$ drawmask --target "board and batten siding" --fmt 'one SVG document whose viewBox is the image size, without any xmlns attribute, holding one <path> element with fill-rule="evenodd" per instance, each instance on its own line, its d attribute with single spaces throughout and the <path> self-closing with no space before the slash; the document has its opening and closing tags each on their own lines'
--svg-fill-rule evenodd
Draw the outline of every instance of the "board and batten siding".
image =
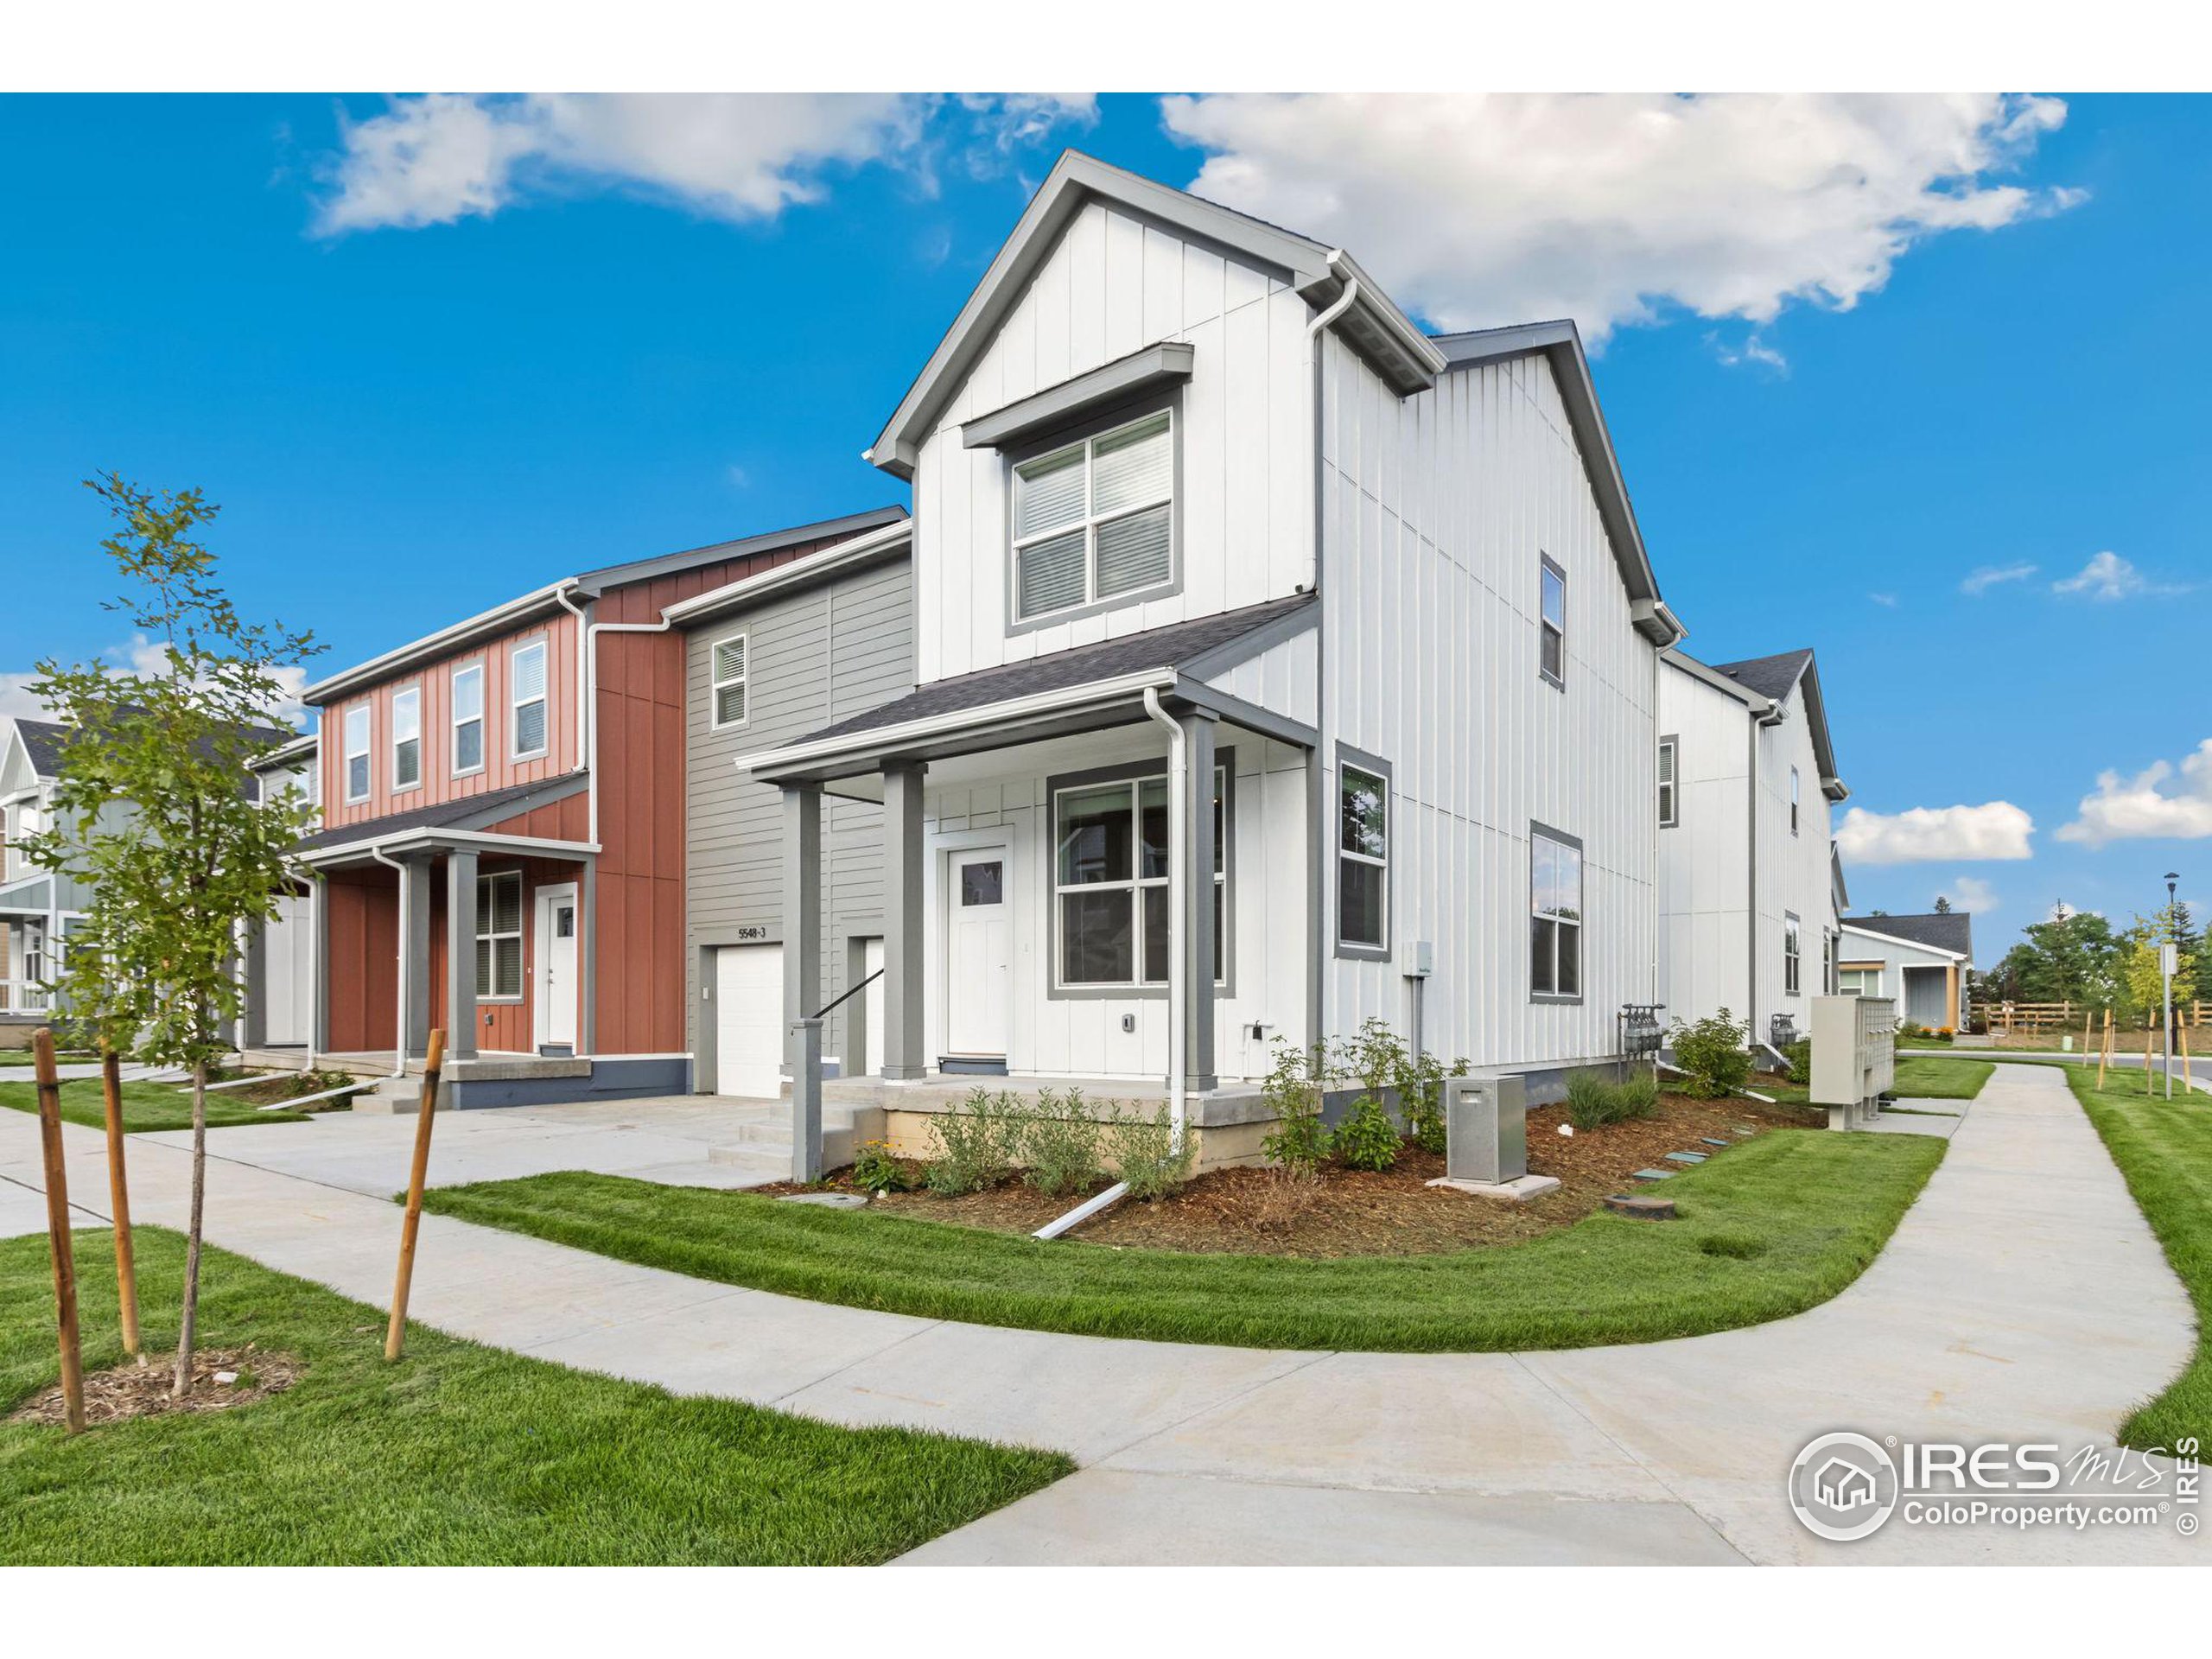
<svg viewBox="0 0 2212 1659">
<path fill-rule="evenodd" d="M 1407 1028 L 1406 945 L 1427 938 L 1435 950 L 1422 1012 L 1427 1046 L 1482 1065 L 1536 1065 L 1614 1053 L 1620 1004 L 1652 1000 L 1656 972 L 1656 647 L 1640 636 L 1551 369 L 1536 355 L 1446 372 L 1433 390 L 1402 399 L 1334 335 L 1325 342 L 1322 416 L 1325 845 L 1332 848 L 1338 740 L 1388 760 L 1393 767 L 1392 962 L 1339 959 L 1334 954 L 1335 859 L 1325 859 L 1324 1025 L 1346 1034 L 1371 1015 Z M 1580 837 L 1584 848 L 1583 995 L 1580 1005 L 1535 1004 L 1529 998 L 1529 825 L 1532 819 Z M 1538 677 L 1540 558 L 1548 555 L 1567 571 L 1565 692 Z"/>
<path fill-rule="evenodd" d="M 1677 737 L 1677 828 L 1660 828 L 1662 942 L 1660 999 L 1667 1022 L 1706 1017 L 1726 1008 L 1740 1022 L 1753 1007 L 1748 970 L 1752 895 L 1749 836 L 1749 779 L 1754 727 L 1751 713 L 1741 702 L 1675 668 L 1662 664 L 1659 734 Z"/>
<path fill-rule="evenodd" d="M 715 1007 L 701 995 L 701 952 L 729 944 L 782 942 L 782 792 L 735 771 L 734 757 L 789 741 L 904 695 L 914 687 L 912 571 L 906 559 L 895 558 L 698 625 L 686 639 L 687 859 L 686 1039 L 694 1054 L 705 1056 L 701 1022 L 712 1022 Z M 823 998 L 839 996 L 849 984 L 848 942 L 883 934 L 881 807 L 825 795 L 823 806 Z M 747 636 L 747 715 L 743 724 L 716 731 L 712 726 L 711 661 L 715 642 L 741 632 Z M 823 1033 L 824 1052 L 860 1068 L 862 1057 L 846 1055 L 849 1005 L 831 1014 Z M 716 1081 L 702 1058 L 695 1073 L 695 1088 L 711 1092 Z"/>
<path fill-rule="evenodd" d="M 1836 926 L 1830 864 L 1830 804 L 1820 788 L 1820 773 L 1802 696 L 1790 698 L 1783 721 L 1758 731 L 1759 749 L 1758 857 L 1760 913 L 1758 949 L 1758 992 L 1752 1041 L 1766 1040 L 1770 1017 L 1777 1012 L 1792 1014 L 1800 1034 L 1810 1032 L 1810 997 L 1821 994 L 1822 930 Z M 1794 912 L 1801 920 L 1801 977 L 1798 995 L 1784 993 L 1784 912 Z M 1800 776 L 1800 829 L 1793 837 L 1789 824 L 1789 772 L 1794 765 Z"/>
<path fill-rule="evenodd" d="M 922 446 L 915 480 L 918 667 L 925 683 L 1286 596 L 1306 580 L 1313 513 L 1312 376 L 1306 338 L 1308 306 L 1279 278 L 1094 200 L 1073 219 Z M 1007 462 L 996 450 L 963 448 L 961 423 L 1158 342 L 1191 342 L 1195 365 L 1179 398 L 1179 591 L 1060 624 L 1010 632 Z"/>
</svg>

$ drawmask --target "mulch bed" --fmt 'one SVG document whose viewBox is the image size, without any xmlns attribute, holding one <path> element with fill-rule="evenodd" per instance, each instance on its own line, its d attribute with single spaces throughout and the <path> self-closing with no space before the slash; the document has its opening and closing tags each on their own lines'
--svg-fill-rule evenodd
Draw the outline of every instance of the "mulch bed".
<svg viewBox="0 0 2212 1659">
<path fill-rule="evenodd" d="M 1327 1164 L 1315 1182 L 1297 1183 L 1268 1168 L 1234 1167 L 1202 1173 L 1170 1198 L 1149 1203 L 1124 1201 L 1067 1236 L 1112 1247 L 1317 1257 L 1431 1254 L 1517 1242 L 1570 1224 L 1600 1208 L 1607 1195 L 1633 1190 L 1632 1172 L 1662 1162 L 1668 1151 L 1715 1152 L 1700 1137 L 1742 1140 L 1736 1128 L 1814 1128 L 1815 1119 L 1802 1111 L 1741 1100 L 1703 1101 L 1667 1093 L 1655 1117 L 1561 1135 L 1563 1105 L 1530 1109 L 1527 1121 L 1529 1170 L 1560 1179 L 1559 1190 L 1518 1205 L 1425 1185 L 1445 1173 L 1443 1158 L 1407 1145 L 1390 1171 L 1370 1173 Z M 1046 1197 L 1018 1182 L 953 1198 L 918 1192 L 877 1195 L 869 1206 L 881 1213 L 1025 1235 L 1076 1205 L 1076 1196 Z M 810 1190 L 780 1183 L 754 1190 L 771 1198 Z M 850 1192 L 849 1169 L 833 1173 L 823 1186 Z"/>
<path fill-rule="evenodd" d="M 242 1349 L 199 1350 L 194 1357 L 192 1391 L 181 1401 L 170 1396 L 175 1376 L 174 1357 L 149 1355 L 146 1365 L 131 1363 L 84 1377 L 84 1397 L 87 1427 L 99 1427 L 137 1418 L 176 1413 L 203 1413 L 225 1410 L 271 1396 L 291 1387 L 300 1376 L 301 1363 L 290 1356 L 263 1351 L 250 1344 Z M 58 1382 L 13 1413 L 8 1420 L 62 1426 L 67 1421 L 61 1389 Z"/>
</svg>

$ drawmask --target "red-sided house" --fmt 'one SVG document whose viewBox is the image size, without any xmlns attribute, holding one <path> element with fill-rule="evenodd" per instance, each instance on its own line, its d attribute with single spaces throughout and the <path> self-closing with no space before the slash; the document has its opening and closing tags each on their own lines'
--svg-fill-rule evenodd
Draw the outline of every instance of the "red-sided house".
<svg viewBox="0 0 2212 1659">
<path fill-rule="evenodd" d="M 662 619 L 664 607 L 789 563 L 904 517 L 895 506 L 565 578 L 308 687 L 304 699 L 321 711 L 320 780 L 323 826 L 301 846 L 314 883 L 311 1055 L 421 1060 L 432 1028 L 443 1027 L 454 1105 L 684 1091 L 691 1083 L 685 1030 L 685 639 Z"/>
</svg>

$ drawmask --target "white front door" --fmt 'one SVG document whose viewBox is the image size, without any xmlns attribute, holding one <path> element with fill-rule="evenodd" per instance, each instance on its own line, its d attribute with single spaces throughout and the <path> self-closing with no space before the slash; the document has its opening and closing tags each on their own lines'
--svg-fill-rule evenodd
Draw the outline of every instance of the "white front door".
<svg viewBox="0 0 2212 1659">
<path fill-rule="evenodd" d="M 966 1058 L 1005 1058 L 1011 991 L 1011 893 L 1009 856 L 1004 849 L 950 853 L 945 897 L 947 1045 L 949 1053 Z"/>
<path fill-rule="evenodd" d="M 579 989 L 577 968 L 579 918 L 576 886 L 569 884 L 540 889 L 537 895 L 537 931 L 536 1041 L 538 1047 L 574 1047 L 576 1040 Z"/>
<path fill-rule="evenodd" d="M 773 1099 L 780 1094 L 784 1052 L 783 987 L 783 950 L 779 944 L 723 947 L 715 953 L 715 1015 L 716 1094 Z"/>
</svg>

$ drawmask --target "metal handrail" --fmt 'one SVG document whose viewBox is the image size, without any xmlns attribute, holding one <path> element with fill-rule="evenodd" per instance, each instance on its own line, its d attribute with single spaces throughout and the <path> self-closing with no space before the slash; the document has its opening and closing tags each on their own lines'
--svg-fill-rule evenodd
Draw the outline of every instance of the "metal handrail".
<svg viewBox="0 0 2212 1659">
<path fill-rule="evenodd" d="M 879 969 L 859 982 L 823 1007 L 807 1018 L 819 1020 L 864 989 L 876 980 L 884 976 L 887 969 Z"/>
</svg>

